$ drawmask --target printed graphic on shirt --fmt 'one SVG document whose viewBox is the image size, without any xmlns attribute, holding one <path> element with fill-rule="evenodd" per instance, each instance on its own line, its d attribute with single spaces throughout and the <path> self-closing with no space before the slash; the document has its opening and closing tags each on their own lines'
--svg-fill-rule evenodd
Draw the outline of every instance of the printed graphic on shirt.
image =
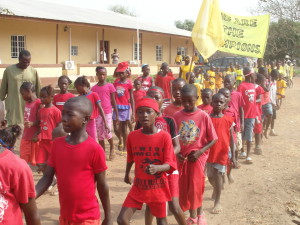
<svg viewBox="0 0 300 225">
<path fill-rule="evenodd" d="M 0 194 L 0 224 L 3 221 L 4 217 L 5 211 L 8 207 L 8 202 L 4 197 L 2 194 Z M 5 191 L 1 182 L 0 183 L 0 193 L 3 193 L 5 192 Z"/>
<path fill-rule="evenodd" d="M 117 94 L 119 97 L 124 96 L 125 92 L 125 88 L 121 86 L 117 86 L 116 89 Z"/>
<path fill-rule="evenodd" d="M 24 110 L 24 119 L 25 121 L 29 121 L 30 114 L 31 112 L 31 108 L 25 107 Z"/>
<path fill-rule="evenodd" d="M 44 130 L 48 130 L 47 123 L 46 121 L 41 120 L 42 128 Z"/>
<path fill-rule="evenodd" d="M 255 93 L 255 89 L 248 89 L 250 90 L 245 90 L 245 95 L 248 96 L 249 102 L 252 103 L 254 102 Z"/>
<path fill-rule="evenodd" d="M 196 141 L 200 134 L 200 131 L 199 126 L 198 128 L 193 120 L 189 120 L 188 122 L 184 121 L 182 121 L 179 127 L 179 133 L 180 137 L 179 138 L 183 145 L 187 145 L 192 144 Z"/>
</svg>

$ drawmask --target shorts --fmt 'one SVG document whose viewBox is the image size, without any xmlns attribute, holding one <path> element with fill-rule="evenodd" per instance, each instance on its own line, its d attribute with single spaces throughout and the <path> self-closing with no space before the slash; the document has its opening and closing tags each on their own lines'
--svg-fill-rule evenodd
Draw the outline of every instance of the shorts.
<svg viewBox="0 0 300 225">
<path fill-rule="evenodd" d="M 107 125 L 110 130 L 109 132 L 106 131 L 103 119 L 102 118 L 100 115 L 95 119 L 96 127 L 97 132 L 98 140 L 102 141 L 106 139 L 107 140 L 111 139 L 112 138 L 112 134 L 111 130 L 112 126 L 112 113 L 108 113 L 110 114 L 105 114 L 105 118 L 107 123 Z"/>
<path fill-rule="evenodd" d="M 222 165 L 217 163 L 211 163 L 207 162 L 206 164 L 207 172 L 207 177 L 212 177 L 214 174 L 216 169 L 217 170 L 218 170 L 219 173 L 224 174 L 225 174 L 226 170 L 226 165 Z"/>
<path fill-rule="evenodd" d="M 171 195 L 172 199 L 174 197 L 179 197 L 179 177 L 178 170 L 176 175 L 176 173 L 174 174 L 175 171 L 174 170 L 173 174 L 171 174 L 167 176 L 168 180 L 169 188 Z"/>
<path fill-rule="evenodd" d="M 130 108 L 128 109 L 118 109 L 119 121 L 126 121 L 130 120 Z M 114 111 L 113 114 L 112 119 L 115 120 L 116 120 L 116 115 Z"/>
<path fill-rule="evenodd" d="M 268 103 L 263 105 L 262 106 L 263 115 L 265 116 L 268 115 L 273 115 L 273 110 L 272 103 Z"/>
<path fill-rule="evenodd" d="M 26 140 L 22 139 L 20 145 L 20 158 L 23 159 L 28 163 L 33 164 L 31 165 L 36 165 L 36 156 L 39 150 L 39 142 L 33 142 L 30 140 Z"/>
<path fill-rule="evenodd" d="M 258 117 L 259 123 L 255 123 L 254 130 L 253 129 L 254 134 L 262 134 L 263 126 L 262 120 L 263 119 L 259 118 Z"/>
<path fill-rule="evenodd" d="M 252 141 L 253 132 L 255 120 L 254 118 L 245 118 L 244 121 L 244 130 L 242 139 L 248 141 Z"/>
<path fill-rule="evenodd" d="M 87 123 L 86 127 L 86 131 L 90 137 L 94 139 L 97 143 L 97 132 L 95 119 L 90 119 Z"/>
<path fill-rule="evenodd" d="M 100 219 L 96 220 L 86 220 L 82 222 L 76 223 L 78 222 L 72 222 L 65 219 L 61 217 L 59 217 L 59 225 L 100 225 L 101 223 Z"/>
<path fill-rule="evenodd" d="M 274 105 L 273 107 L 272 105 L 273 109 L 272 108 L 273 112 L 272 110 L 273 114 L 272 119 L 276 119 L 277 117 L 277 111 Z"/>
<path fill-rule="evenodd" d="M 167 202 L 149 202 L 151 203 L 146 203 L 148 206 L 152 215 L 158 218 L 165 218 L 167 215 Z M 134 208 L 138 210 L 141 210 L 143 205 L 143 202 L 140 202 L 134 199 L 131 195 L 127 195 L 127 196 L 123 204 L 123 207 L 132 208 Z"/>
<path fill-rule="evenodd" d="M 39 143 L 39 147 L 38 152 L 36 159 L 36 164 L 42 164 L 47 162 L 51 153 L 51 149 L 53 141 L 51 140 L 42 139 Z"/>
</svg>

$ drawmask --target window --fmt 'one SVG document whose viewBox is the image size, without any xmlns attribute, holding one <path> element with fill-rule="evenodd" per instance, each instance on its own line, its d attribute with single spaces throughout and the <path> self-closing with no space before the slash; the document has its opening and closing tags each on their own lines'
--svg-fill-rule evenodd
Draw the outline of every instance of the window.
<svg viewBox="0 0 300 225">
<path fill-rule="evenodd" d="M 163 47 L 161 45 L 157 45 L 156 48 L 156 61 L 163 61 Z"/>
<path fill-rule="evenodd" d="M 74 56 L 78 56 L 78 46 L 71 46 L 71 55 Z"/>
<path fill-rule="evenodd" d="M 25 49 L 25 36 L 19 35 L 12 35 L 11 38 L 11 58 L 18 58 L 19 54 L 19 52 Z"/>
<path fill-rule="evenodd" d="M 134 60 L 137 60 L 137 43 L 135 43 L 134 46 Z M 142 51 L 141 50 L 141 45 L 139 42 L 139 60 L 141 60 Z"/>
<path fill-rule="evenodd" d="M 188 55 L 188 49 L 184 47 L 177 47 L 177 53 L 180 52 L 182 56 L 183 57 L 187 55 Z"/>
</svg>

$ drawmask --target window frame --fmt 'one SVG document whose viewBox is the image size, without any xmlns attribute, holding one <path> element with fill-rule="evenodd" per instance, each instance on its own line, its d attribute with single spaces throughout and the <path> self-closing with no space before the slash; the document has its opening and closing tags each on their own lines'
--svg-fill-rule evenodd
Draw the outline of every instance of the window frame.
<svg viewBox="0 0 300 225">
<path fill-rule="evenodd" d="M 26 36 L 24 35 L 11 35 L 11 58 L 18 58 L 21 51 L 26 49 Z M 13 44 L 14 42 L 15 44 L 15 45 Z M 22 39 L 24 40 L 21 40 Z"/>
<path fill-rule="evenodd" d="M 156 61 L 163 61 L 163 45 L 156 45 Z"/>
</svg>

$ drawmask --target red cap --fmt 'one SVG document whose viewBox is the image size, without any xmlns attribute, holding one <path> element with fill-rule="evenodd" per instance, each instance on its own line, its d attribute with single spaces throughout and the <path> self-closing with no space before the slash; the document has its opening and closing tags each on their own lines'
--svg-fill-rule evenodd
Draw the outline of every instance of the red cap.
<svg viewBox="0 0 300 225">
<path fill-rule="evenodd" d="M 125 72 L 129 67 L 128 62 L 122 62 L 120 63 L 119 63 L 116 69 L 116 72 Z"/>
<path fill-rule="evenodd" d="M 151 108 L 157 112 L 159 113 L 160 110 L 159 109 L 158 103 L 153 99 L 151 98 L 145 97 L 147 98 L 143 98 L 138 101 L 137 100 L 136 106 L 136 110 L 140 107 L 147 107 Z"/>
</svg>

